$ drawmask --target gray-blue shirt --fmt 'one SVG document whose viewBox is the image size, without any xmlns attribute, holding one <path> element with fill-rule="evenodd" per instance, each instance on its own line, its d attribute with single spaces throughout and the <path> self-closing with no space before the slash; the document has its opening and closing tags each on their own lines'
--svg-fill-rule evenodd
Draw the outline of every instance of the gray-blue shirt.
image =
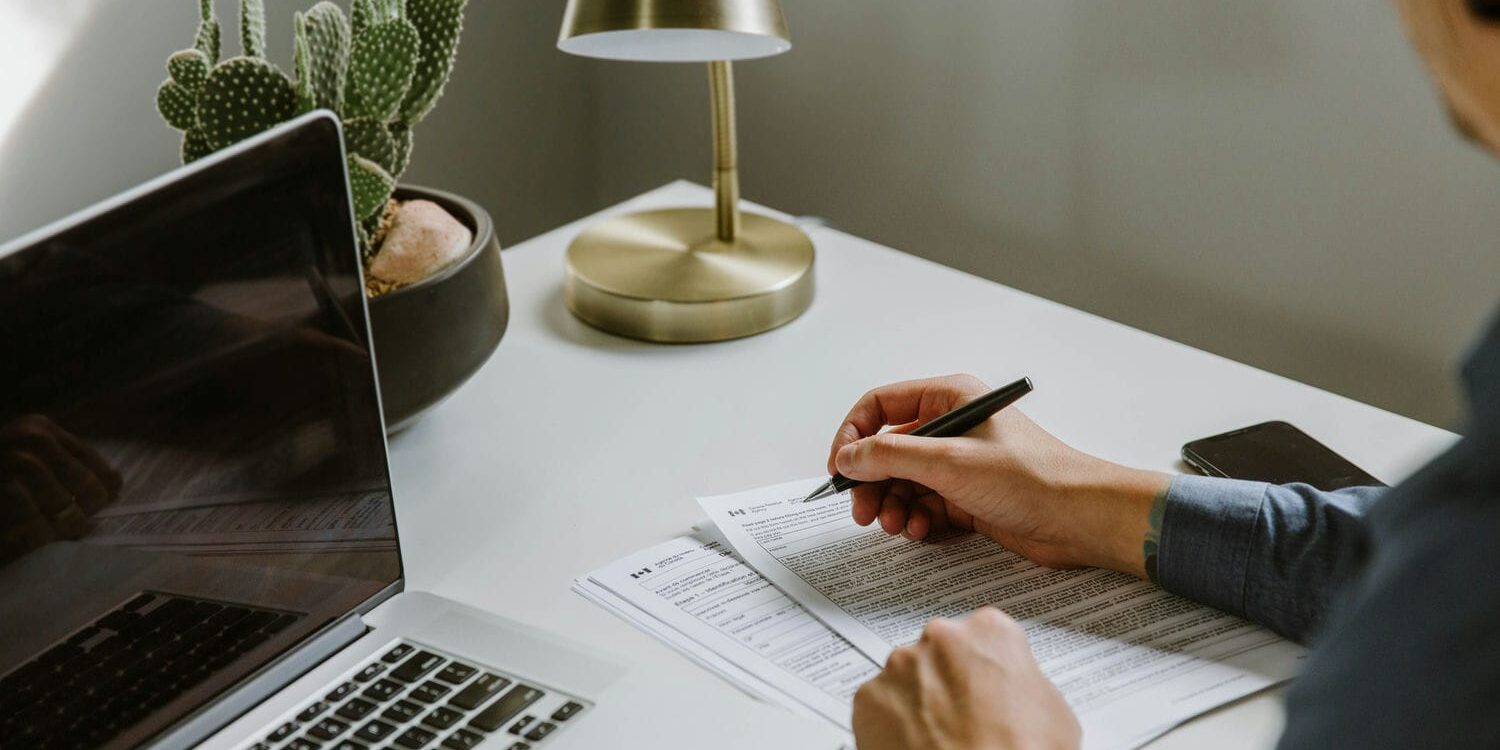
<svg viewBox="0 0 1500 750">
<path fill-rule="evenodd" d="M 1184 476 L 1175 479 L 1168 493 L 1158 551 L 1157 576 L 1163 588 L 1265 625 L 1290 638 L 1313 646 L 1313 654 L 1287 696 L 1287 723 L 1280 748 L 1500 748 L 1500 323 L 1498 319 L 1470 354 L 1463 371 L 1470 414 L 1463 440 L 1402 484 L 1389 490 L 1363 487 L 1325 493 L 1304 485 L 1281 485 Z"/>
</svg>

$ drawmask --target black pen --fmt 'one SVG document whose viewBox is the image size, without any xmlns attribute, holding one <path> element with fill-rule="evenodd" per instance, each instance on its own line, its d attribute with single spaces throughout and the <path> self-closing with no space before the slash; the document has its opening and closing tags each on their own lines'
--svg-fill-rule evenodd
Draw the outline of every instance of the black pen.
<svg viewBox="0 0 1500 750">
<path fill-rule="evenodd" d="M 960 436 L 970 431 L 1001 410 L 1012 404 L 1031 391 L 1033 387 L 1029 378 L 1024 377 L 943 414 L 909 433 L 914 436 L 943 438 Z M 861 483 L 857 480 L 849 479 L 836 473 L 829 481 L 820 486 L 802 501 L 809 502 L 843 492 Z"/>
</svg>

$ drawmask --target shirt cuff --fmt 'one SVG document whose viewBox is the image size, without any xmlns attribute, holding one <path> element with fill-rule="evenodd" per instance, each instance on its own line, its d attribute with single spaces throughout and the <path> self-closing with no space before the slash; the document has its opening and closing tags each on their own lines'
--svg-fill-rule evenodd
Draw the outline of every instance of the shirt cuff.
<svg viewBox="0 0 1500 750">
<path fill-rule="evenodd" d="M 1266 483 L 1210 477 L 1181 475 L 1174 478 L 1167 492 L 1157 551 L 1157 581 L 1163 589 L 1236 615 L 1244 616 L 1248 565 L 1255 531 L 1269 487 Z"/>
</svg>

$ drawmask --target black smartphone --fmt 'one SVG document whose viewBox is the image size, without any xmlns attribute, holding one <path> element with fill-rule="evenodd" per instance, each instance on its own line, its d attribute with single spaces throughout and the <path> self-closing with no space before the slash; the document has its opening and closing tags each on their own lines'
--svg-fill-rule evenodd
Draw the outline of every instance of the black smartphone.
<svg viewBox="0 0 1500 750">
<path fill-rule="evenodd" d="M 1386 486 L 1382 482 L 1289 423 L 1282 421 L 1271 421 L 1188 442 L 1182 449 L 1182 457 L 1188 465 L 1205 475 L 1267 482 L 1277 484 L 1300 482 L 1328 491 L 1354 486 Z"/>
</svg>

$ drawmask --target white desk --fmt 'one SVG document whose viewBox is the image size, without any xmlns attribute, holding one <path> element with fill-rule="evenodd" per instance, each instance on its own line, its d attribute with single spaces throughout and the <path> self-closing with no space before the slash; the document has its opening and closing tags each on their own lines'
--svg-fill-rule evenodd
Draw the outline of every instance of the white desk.
<svg viewBox="0 0 1500 750">
<path fill-rule="evenodd" d="M 675 711 L 732 712 L 751 699 L 568 590 L 574 576 L 687 530 L 701 517 L 692 498 L 822 473 L 831 434 L 852 402 L 869 387 L 894 380 L 967 371 L 995 384 L 1028 374 L 1038 387 L 1022 407 L 1040 424 L 1078 448 L 1127 464 L 1177 471 L 1179 446 L 1186 440 L 1273 418 L 1286 418 L 1388 482 L 1401 478 L 1455 439 L 1448 432 L 1071 309 L 829 229 L 810 229 L 817 251 L 817 299 L 805 316 L 778 330 L 747 339 L 710 345 L 666 346 L 627 341 L 589 328 L 568 314 L 561 296 L 564 249 L 592 216 L 504 251 L 511 306 L 510 328 L 495 355 L 470 383 L 391 443 L 398 521 L 410 585 L 497 612 L 593 645 L 642 670 L 667 670 L 700 689 L 701 705 L 671 707 Z M 1273 693 L 1252 698 L 1191 722 L 1155 743 L 1163 747 L 1270 747 L 1282 724 L 1279 698 Z M 604 212 L 712 203 L 707 189 L 679 181 Z"/>
</svg>

